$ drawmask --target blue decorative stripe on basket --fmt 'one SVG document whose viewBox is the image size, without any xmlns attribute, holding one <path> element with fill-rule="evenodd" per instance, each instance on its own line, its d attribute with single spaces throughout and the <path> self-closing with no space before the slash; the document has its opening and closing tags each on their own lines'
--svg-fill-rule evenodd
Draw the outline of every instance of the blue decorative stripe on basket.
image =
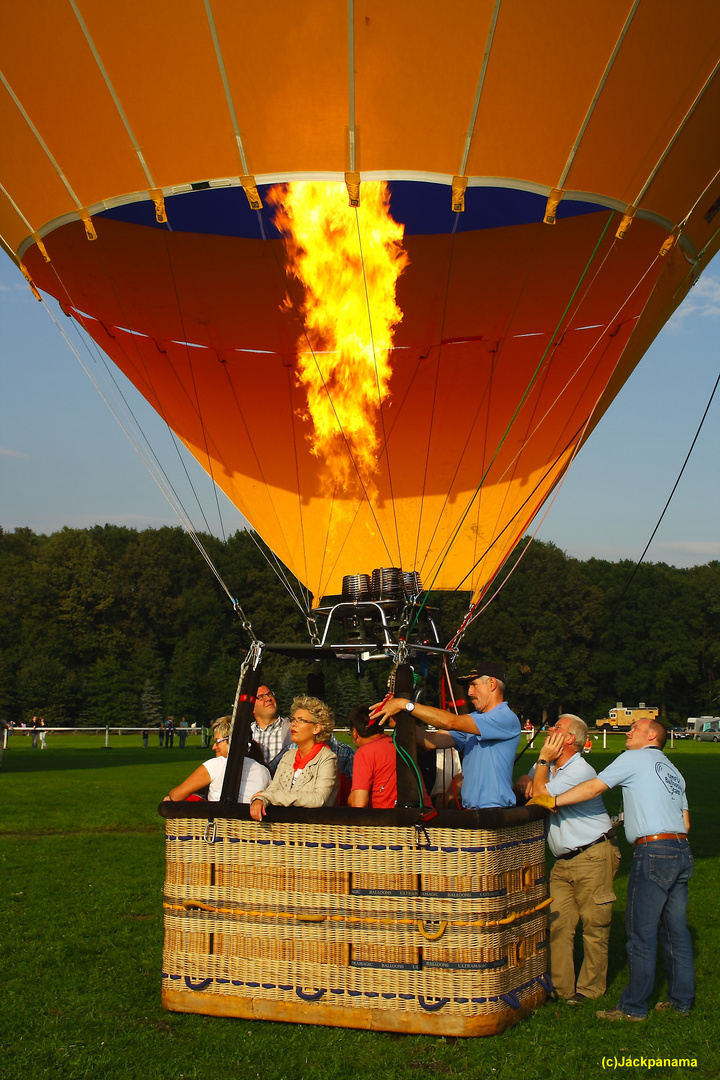
<svg viewBox="0 0 720 1080">
<path fill-rule="evenodd" d="M 437 1012 L 444 1008 L 450 1001 L 458 1005 L 472 1004 L 483 1005 L 496 1003 L 502 1001 L 517 1011 L 521 1006 L 520 993 L 537 983 L 549 996 L 555 992 L 548 973 L 535 977 L 528 982 L 506 993 L 490 997 L 468 998 L 463 997 L 428 1000 L 421 995 L 402 993 L 363 991 L 339 988 L 320 988 L 308 994 L 303 987 L 289 985 L 261 984 L 257 982 L 248 982 L 211 977 L 195 982 L 188 976 L 184 977 L 185 986 L 196 993 L 206 989 L 213 983 L 251 989 L 278 990 L 288 993 L 294 992 L 300 998 L 309 1002 L 318 1001 L 327 993 L 337 996 L 359 997 L 363 996 L 370 999 L 382 998 L 386 1000 L 416 1001 L 421 1008 L 428 1012 Z M 351 962 L 351 966 L 398 968 L 417 970 L 417 965 L 401 965 L 377 964 L 362 962 Z M 183 976 L 162 972 L 162 978 L 176 981 L 181 980 Z M 445 965 L 449 967 L 471 967 L 474 965 Z M 440 967 L 439 963 L 431 963 L 424 966 Z M 488 964 L 480 966 L 492 967 L 497 965 Z"/>
</svg>

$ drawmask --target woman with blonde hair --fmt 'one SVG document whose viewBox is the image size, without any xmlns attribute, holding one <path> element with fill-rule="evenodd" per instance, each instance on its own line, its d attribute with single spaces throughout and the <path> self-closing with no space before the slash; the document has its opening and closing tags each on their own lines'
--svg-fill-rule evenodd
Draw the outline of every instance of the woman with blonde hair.
<svg viewBox="0 0 720 1080">
<path fill-rule="evenodd" d="M 293 700 L 291 708 L 291 737 L 297 748 L 288 748 L 279 763 L 272 782 L 263 790 L 258 791 L 251 800 L 250 813 L 254 820 L 261 821 L 268 805 L 314 807 L 337 804 L 338 778 L 337 758 L 327 744 L 334 728 L 333 714 L 326 704 L 314 697 L 300 696 Z"/>
<path fill-rule="evenodd" d="M 232 717 L 224 716 L 212 723 L 214 758 L 208 760 L 198 767 L 186 780 L 176 787 L 165 797 L 164 801 L 183 801 L 209 786 L 207 797 L 208 801 L 220 801 L 228 754 Z M 252 757 L 252 743 L 244 760 L 238 798 L 238 802 L 244 803 L 248 801 L 252 792 L 257 791 L 258 785 L 267 784 L 270 780 L 270 774 L 267 768 Z"/>
</svg>

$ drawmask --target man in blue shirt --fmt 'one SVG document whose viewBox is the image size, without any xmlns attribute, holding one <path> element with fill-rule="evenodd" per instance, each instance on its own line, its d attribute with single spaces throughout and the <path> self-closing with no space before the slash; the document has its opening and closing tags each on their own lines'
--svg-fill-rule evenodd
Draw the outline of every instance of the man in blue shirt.
<svg viewBox="0 0 720 1080">
<path fill-rule="evenodd" d="M 609 941 L 614 893 L 613 883 L 620 864 L 620 855 L 602 799 L 598 796 L 584 803 L 560 809 L 549 821 L 547 839 L 555 860 L 550 876 L 550 964 L 551 978 L 557 994 L 571 1005 L 602 996 L 606 989 Z M 581 718 L 571 714 L 562 714 L 553 727 L 530 774 L 519 778 L 514 789 L 524 796 L 543 793 L 556 796 L 598 775 L 581 754 L 589 731 Z M 582 921 L 583 961 L 576 981 L 574 957 L 574 940 L 578 921 Z"/>
<path fill-rule="evenodd" d="M 694 1000 L 694 981 L 692 947 L 686 919 L 689 880 L 692 873 L 693 862 L 687 838 L 690 825 L 684 778 L 662 753 L 667 737 L 666 729 L 656 720 L 643 719 L 635 722 L 627 735 L 625 751 L 594 779 L 588 780 L 554 797 L 543 792 L 536 801 L 552 809 L 584 802 L 615 786 L 623 788 L 624 824 L 627 840 L 636 846 L 628 885 L 626 920 L 629 980 L 616 1009 L 596 1013 L 600 1019 L 642 1021 L 647 1018 L 648 1002 L 654 984 L 659 923 L 668 983 L 668 1001 L 655 1004 L 656 1011 L 672 1010 L 681 1016 L 688 1016 Z"/>
<path fill-rule="evenodd" d="M 484 662 L 479 664 L 466 675 L 458 677 L 458 681 L 468 682 L 468 696 L 474 704 L 474 712 L 460 715 L 402 698 L 393 698 L 384 704 L 374 706 L 371 715 L 383 715 L 386 719 L 404 710 L 412 713 L 416 719 L 439 730 L 431 732 L 418 728 L 417 745 L 430 749 L 456 746 L 463 756 L 463 779 L 461 795 L 463 806 L 467 808 L 505 807 L 517 805 L 512 787 L 512 769 L 521 734 L 520 722 L 504 700 L 505 683 L 503 669 L 499 664 Z"/>
</svg>

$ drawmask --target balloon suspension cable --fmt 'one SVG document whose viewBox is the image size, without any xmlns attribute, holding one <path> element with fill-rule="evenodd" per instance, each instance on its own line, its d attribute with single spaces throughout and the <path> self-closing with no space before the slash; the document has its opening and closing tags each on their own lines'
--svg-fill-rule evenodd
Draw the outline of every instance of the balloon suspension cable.
<svg viewBox="0 0 720 1080">
<path fill-rule="evenodd" d="M 258 641 L 253 634 L 253 640 L 248 652 L 241 665 L 233 706 L 230 729 L 230 742 L 231 744 L 237 715 L 241 702 L 241 696 L 243 684 L 246 676 L 249 670 L 256 670 L 261 661 L 262 653 L 262 642 Z"/>
<path fill-rule="evenodd" d="M 588 428 L 594 416 L 598 406 L 603 396 L 603 391 L 598 396 L 578 434 L 571 454 L 550 500 L 538 524 L 522 552 L 509 572 L 489 599 L 480 608 L 480 603 L 489 590 L 492 580 L 488 582 L 477 601 L 471 605 L 458 630 L 448 644 L 447 648 L 453 648 L 457 651 L 461 640 L 471 623 L 484 612 L 495 599 L 515 571 L 520 562 L 524 557 L 545 521 L 567 477 L 569 470 L 583 443 Z M 630 291 L 607 325 L 611 325 L 621 314 L 624 307 L 645 279 L 652 268 L 658 260 L 657 256 Z M 587 353 L 582 362 L 557 396 L 554 403 L 546 410 L 543 420 L 549 415 L 554 405 L 583 365 L 592 351 L 593 346 Z M 456 592 L 476 567 L 482 560 L 490 549 L 489 546 L 481 557 L 476 562 L 457 587 Z M 717 382 L 713 394 L 713 396 L 717 387 Z M 503 568 L 499 567 L 497 573 Z M 707 408 L 703 420 L 707 412 Z"/>
<path fill-rule="evenodd" d="M 568 300 L 548 344 L 545 348 L 532 375 L 480 480 L 451 536 L 444 554 L 437 567 L 429 584 L 425 598 L 418 611 L 415 620 L 416 624 L 453 545 L 459 536 L 465 521 L 483 486 L 495 461 L 540 374 L 553 343 L 557 337 L 576 296 L 589 272 L 596 255 L 606 235 L 614 214 L 612 210 Z"/>
<path fill-rule="evenodd" d="M 522 757 L 527 750 L 533 747 L 534 742 L 538 734 L 540 734 L 541 728 L 537 728 L 539 729 L 534 729 L 533 738 L 526 741 L 526 744 L 523 748 L 516 756 L 514 761 L 514 765 L 516 765 Z"/>
<path fill-rule="evenodd" d="M 251 639 L 252 643 L 251 647 L 257 647 L 263 645 L 259 641 L 248 618 L 245 614 L 238 600 L 232 597 L 232 604 L 236 614 L 239 616 L 243 628 L 247 633 Z"/>
<path fill-rule="evenodd" d="M 306 624 L 311 643 L 316 647 L 320 646 L 321 642 L 320 633 L 315 616 L 309 613 L 306 613 Z"/>
<path fill-rule="evenodd" d="M 110 377 L 116 391 L 108 392 L 98 379 L 73 342 L 49 305 L 44 303 L 44 308 L 54 323 L 61 335 L 145 466 L 176 515 L 181 525 L 191 539 L 217 581 L 234 607 L 237 603 L 202 542 L 181 500 L 157 459 L 141 426 L 114 380 Z M 144 442 L 143 447 L 137 432 Z M 115 403 L 111 399 L 111 393 L 115 398 Z"/>
<path fill-rule="evenodd" d="M 713 388 L 692 442 L 663 510 L 644 549 L 618 599 L 622 600 L 629 589 L 647 553 L 658 530 L 678 486 L 695 446 L 717 390 L 720 383 L 720 373 L 719 373 Z"/>
<path fill-rule="evenodd" d="M 448 689 L 454 713 L 459 716 L 457 705 L 455 698 L 455 694 L 448 666 L 447 656 L 443 656 L 443 668 L 444 684 L 446 684 Z"/>
</svg>

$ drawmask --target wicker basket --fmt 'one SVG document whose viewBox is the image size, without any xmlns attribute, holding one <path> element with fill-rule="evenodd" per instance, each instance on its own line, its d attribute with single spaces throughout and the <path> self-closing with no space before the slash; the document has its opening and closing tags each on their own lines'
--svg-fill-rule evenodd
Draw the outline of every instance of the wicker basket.
<svg viewBox="0 0 720 1080">
<path fill-rule="evenodd" d="M 356 825 L 357 813 L 315 812 L 313 821 L 281 820 L 259 825 L 247 819 L 247 811 L 209 821 L 193 808 L 193 817 L 171 817 L 167 822 L 167 866 L 162 1002 L 170 1010 L 382 1030 L 455 1035 L 496 1034 L 542 1003 L 550 987 L 547 973 L 547 885 L 545 876 L 543 824 L 524 811 L 503 813 L 503 828 L 430 828 L 382 824 L 388 813 L 370 812 Z"/>
</svg>

